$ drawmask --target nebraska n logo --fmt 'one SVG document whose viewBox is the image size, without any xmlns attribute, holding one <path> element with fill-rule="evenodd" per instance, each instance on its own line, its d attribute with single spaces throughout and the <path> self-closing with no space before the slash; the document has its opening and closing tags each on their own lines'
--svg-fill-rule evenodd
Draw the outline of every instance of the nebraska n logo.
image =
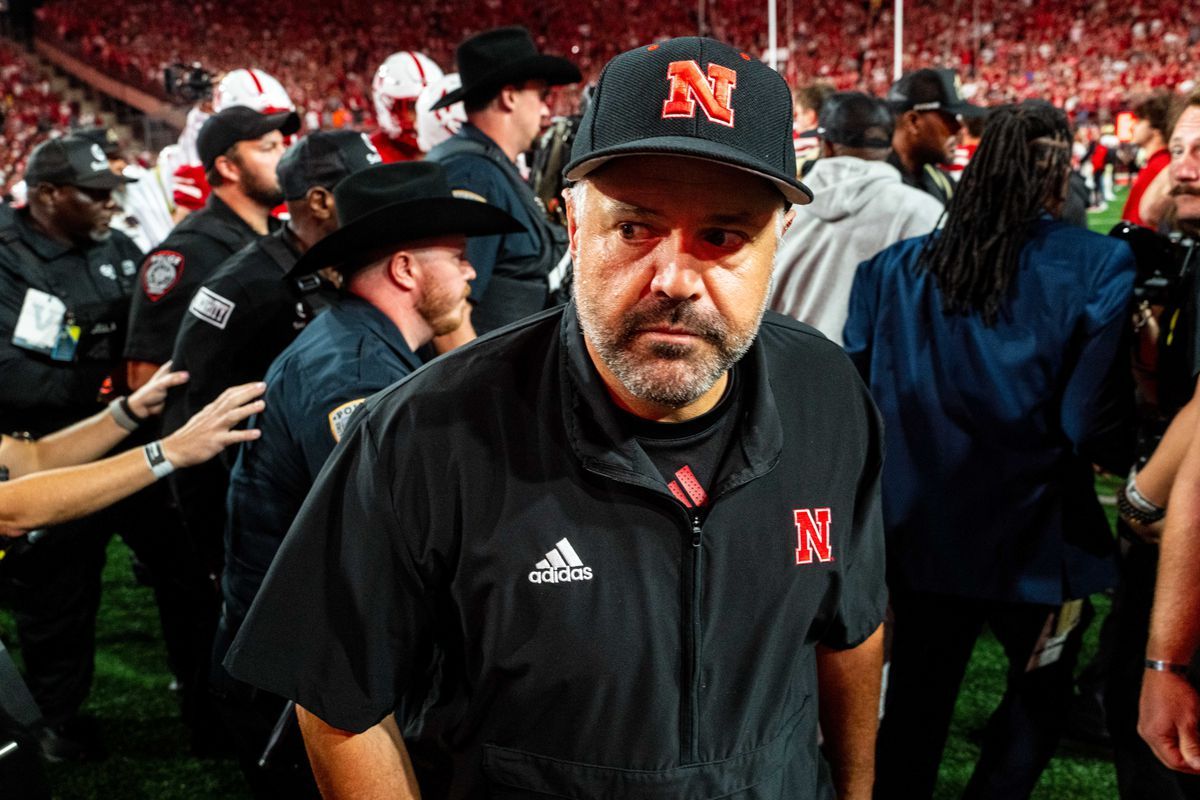
<svg viewBox="0 0 1200 800">
<path fill-rule="evenodd" d="M 731 94 L 737 83 L 735 70 L 713 63 L 708 64 L 707 76 L 702 72 L 696 60 L 670 62 L 668 69 L 668 78 L 670 82 L 670 94 L 663 106 L 662 118 L 691 118 L 695 116 L 695 108 L 697 100 L 710 121 L 734 128 L 734 111 L 731 105 Z"/>
<path fill-rule="evenodd" d="M 797 536 L 796 565 L 813 563 L 814 555 L 819 562 L 829 562 L 833 560 L 830 536 L 831 513 L 829 508 L 820 508 L 816 509 L 794 509 L 794 518 Z"/>
</svg>

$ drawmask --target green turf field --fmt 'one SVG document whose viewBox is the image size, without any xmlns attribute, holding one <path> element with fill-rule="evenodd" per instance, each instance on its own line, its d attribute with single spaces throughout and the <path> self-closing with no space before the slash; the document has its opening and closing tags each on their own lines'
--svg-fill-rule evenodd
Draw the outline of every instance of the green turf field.
<svg viewBox="0 0 1200 800">
<path fill-rule="evenodd" d="M 103 601 L 98 624 L 95 686 L 84 710 L 98 719 L 111 752 L 107 760 L 86 765 L 50 765 L 47 770 L 57 798 L 155 798 L 159 800 L 247 797 L 236 764 L 230 760 L 196 759 L 187 755 L 185 731 L 178 720 L 175 697 L 168 689 L 169 678 L 152 591 L 133 581 L 129 551 L 118 539 L 109 546 Z M 1006 662 L 995 639 L 985 635 L 978 645 L 963 685 L 944 760 L 936 798 L 956 798 L 965 786 L 978 751 L 970 736 L 982 728 L 1001 695 Z M 1042 800 L 1110 800 L 1116 796 L 1115 775 L 1110 759 L 1078 752 L 1064 745 L 1047 770 L 1034 796 Z M 1107 598 L 1095 598 L 1097 611 L 1080 664 L 1086 663 L 1095 647 L 1096 631 L 1109 606 Z M 1106 233 L 1120 216 L 1121 197 L 1104 213 L 1091 218 L 1092 228 Z M 16 637 L 11 618 L 0 610 L 0 638 L 15 647 Z M 1102 491 L 1111 494 L 1115 482 L 1102 482 Z"/>
</svg>

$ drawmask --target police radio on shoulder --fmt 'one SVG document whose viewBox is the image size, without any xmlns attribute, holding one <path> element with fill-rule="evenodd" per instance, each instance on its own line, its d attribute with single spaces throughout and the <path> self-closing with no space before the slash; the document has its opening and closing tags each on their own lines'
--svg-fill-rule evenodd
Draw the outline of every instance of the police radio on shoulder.
<svg viewBox="0 0 1200 800">
<path fill-rule="evenodd" d="M 163 450 L 161 440 L 157 440 L 146 445 L 142 448 L 147 462 L 156 479 L 160 479 L 170 474 L 175 470 L 175 466 L 167 459 Z"/>
</svg>

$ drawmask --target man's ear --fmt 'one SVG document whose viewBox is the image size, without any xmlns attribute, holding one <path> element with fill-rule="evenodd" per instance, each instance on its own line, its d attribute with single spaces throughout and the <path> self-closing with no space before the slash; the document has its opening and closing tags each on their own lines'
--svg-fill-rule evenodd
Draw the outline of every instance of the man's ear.
<svg viewBox="0 0 1200 800">
<path fill-rule="evenodd" d="M 513 85 L 507 85 L 502 87 L 495 100 L 500 110 L 505 111 L 510 111 L 515 108 L 516 96 L 520 90 L 520 87 Z"/>
<path fill-rule="evenodd" d="M 911 109 L 902 113 L 897 120 L 898 126 L 903 125 L 911 134 L 919 131 L 920 127 L 921 117 L 918 112 Z"/>
<path fill-rule="evenodd" d="M 336 214 L 333 195 L 331 191 L 323 187 L 311 187 L 307 193 L 306 201 L 310 214 L 316 219 L 324 221 L 333 218 Z"/>
<path fill-rule="evenodd" d="M 569 187 L 564 187 L 562 191 L 562 196 L 565 203 L 565 212 L 569 245 L 569 253 L 573 264 L 577 261 L 577 218 L 575 205 L 574 194 Z"/>
<path fill-rule="evenodd" d="M 418 288 L 421 279 L 420 266 L 418 261 L 410 251 L 403 250 L 393 254 L 390 258 L 387 269 L 390 280 L 405 291 L 413 292 Z"/>
<path fill-rule="evenodd" d="M 57 204 L 58 192 L 58 187 L 47 183 L 41 183 L 28 189 L 27 202 L 30 206 L 37 205 L 42 208 L 49 209 L 53 208 Z"/>
<path fill-rule="evenodd" d="M 222 154 L 215 159 L 214 163 L 214 167 L 218 173 L 226 183 L 236 185 L 240 179 L 240 169 L 235 161 L 226 154 Z"/>
<path fill-rule="evenodd" d="M 786 211 L 784 215 L 783 224 L 781 235 L 787 231 L 795 220 L 797 213 L 796 208 L 793 206 Z"/>
</svg>

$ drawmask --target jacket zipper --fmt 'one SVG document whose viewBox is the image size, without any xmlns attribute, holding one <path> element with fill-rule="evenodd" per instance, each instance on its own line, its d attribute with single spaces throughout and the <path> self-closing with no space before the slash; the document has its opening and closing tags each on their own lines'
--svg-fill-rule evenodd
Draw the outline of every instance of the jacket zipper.
<svg viewBox="0 0 1200 800">
<path fill-rule="evenodd" d="M 699 714 L 701 671 L 701 611 L 702 527 L 699 513 L 693 511 L 689 516 L 691 535 L 691 571 L 688 655 L 689 669 L 688 684 L 683 695 L 687 705 L 685 715 L 687 763 L 696 763 L 699 758 Z"/>
</svg>

